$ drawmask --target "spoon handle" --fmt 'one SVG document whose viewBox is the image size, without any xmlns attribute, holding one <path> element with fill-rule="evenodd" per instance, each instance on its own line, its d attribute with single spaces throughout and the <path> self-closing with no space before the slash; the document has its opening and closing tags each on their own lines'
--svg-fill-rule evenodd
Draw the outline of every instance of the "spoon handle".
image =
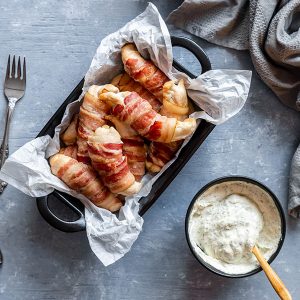
<svg viewBox="0 0 300 300">
<path fill-rule="evenodd" d="M 285 286 L 284 284 L 276 273 L 271 267 L 265 259 L 259 250 L 256 245 L 252 248 L 252 252 L 256 257 L 267 277 L 274 289 L 282 300 L 292 300 L 292 298 L 289 292 Z"/>
</svg>

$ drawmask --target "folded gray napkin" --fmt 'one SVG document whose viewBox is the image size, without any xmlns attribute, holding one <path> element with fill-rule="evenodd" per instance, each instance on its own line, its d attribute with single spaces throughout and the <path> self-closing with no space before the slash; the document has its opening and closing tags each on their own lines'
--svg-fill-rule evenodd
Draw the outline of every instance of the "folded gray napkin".
<svg viewBox="0 0 300 300">
<path fill-rule="evenodd" d="M 186 0 L 179 8 L 170 14 L 167 21 L 195 35 L 217 44 L 239 50 L 249 49 L 256 70 L 262 79 L 273 91 L 283 103 L 299 111 L 300 111 L 300 33 L 299 29 L 300 23 L 300 0 L 294 0 L 286 1 L 268 0 Z"/>
<path fill-rule="evenodd" d="M 181 6 L 170 14 L 167 21 L 193 34 L 216 44 L 240 50 L 249 50 L 255 68 L 261 78 L 273 91 L 283 103 L 296 110 L 300 111 L 300 0 L 189 0 L 185 0 Z M 292 216 L 300 218 L 300 144 L 292 161 L 289 187 L 290 195 L 288 210 Z"/>
</svg>

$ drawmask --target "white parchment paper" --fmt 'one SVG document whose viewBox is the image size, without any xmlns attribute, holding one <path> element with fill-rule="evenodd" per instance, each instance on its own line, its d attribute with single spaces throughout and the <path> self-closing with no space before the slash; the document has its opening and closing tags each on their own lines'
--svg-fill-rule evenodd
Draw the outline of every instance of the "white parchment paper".
<svg viewBox="0 0 300 300">
<path fill-rule="evenodd" d="M 0 178 L 27 194 L 34 197 L 39 197 L 49 194 L 55 189 L 69 194 L 81 200 L 85 206 L 85 213 L 87 234 L 90 245 L 93 251 L 105 266 L 114 262 L 128 252 L 142 229 L 143 220 L 138 214 L 139 205 L 138 200 L 149 193 L 153 184 L 161 174 L 176 158 L 169 162 L 156 176 L 147 175 L 142 179 L 143 186 L 139 194 L 126 198 L 126 204 L 121 209 L 118 217 L 106 210 L 96 207 L 86 198 L 69 189 L 62 181 L 52 174 L 47 159 L 60 149 L 59 133 L 67 127 L 74 113 L 78 112 L 82 97 L 91 84 L 108 84 L 111 79 L 123 70 L 120 51 L 125 43 L 134 42 L 143 56 L 148 57 L 171 79 L 177 79 L 184 78 L 189 95 L 203 111 L 194 113 L 193 116 L 199 119 L 204 119 L 215 124 L 220 124 L 236 114 L 243 106 L 247 98 L 249 90 L 251 77 L 251 71 L 235 70 L 214 70 L 207 72 L 195 79 L 191 79 L 172 68 L 173 55 L 170 37 L 167 27 L 154 5 L 150 3 L 145 11 L 118 31 L 104 38 L 99 46 L 85 77 L 83 92 L 79 99 L 68 106 L 61 123 L 56 129 L 54 137 L 44 136 L 27 143 L 8 158 L 0 172 Z"/>
</svg>

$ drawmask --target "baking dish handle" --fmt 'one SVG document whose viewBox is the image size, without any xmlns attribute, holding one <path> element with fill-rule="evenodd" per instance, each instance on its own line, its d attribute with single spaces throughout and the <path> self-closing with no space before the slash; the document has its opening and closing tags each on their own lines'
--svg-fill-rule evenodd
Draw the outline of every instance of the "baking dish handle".
<svg viewBox="0 0 300 300">
<path fill-rule="evenodd" d="M 190 39 L 183 37 L 181 37 L 171 36 L 171 40 L 173 48 L 174 47 L 181 47 L 186 49 L 195 55 L 201 66 L 201 74 L 211 70 L 211 65 L 210 61 L 208 57 L 204 51 L 200 46 Z M 193 74 L 182 65 L 175 60 L 173 60 L 173 66 L 178 70 L 185 73 L 191 78 L 195 78 L 195 75 Z"/>
<path fill-rule="evenodd" d="M 72 202 L 67 199 L 68 195 L 63 194 L 55 190 L 52 194 L 42 197 L 36 198 L 38 209 L 43 218 L 52 226 L 57 229 L 66 232 L 76 232 L 85 230 L 86 226 L 85 225 L 84 210 L 84 206 L 78 201 L 76 202 L 72 196 Z M 63 203 L 79 216 L 78 220 L 73 221 L 67 221 L 60 218 L 53 213 L 49 206 L 48 201 L 51 195 L 59 200 Z"/>
<path fill-rule="evenodd" d="M 52 226 L 59 230 L 66 232 L 74 232 L 81 231 L 85 230 L 84 207 L 78 200 L 70 196 L 61 193 L 55 190 L 51 195 L 56 198 L 62 202 L 77 214 L 79 218 L 74 221 L 67 221 L 60 218 L 53 213 L 48 205 L 49 195 L 44 197 L 37 198 L 37 205 L 40 212 L 43 218 Z M 181 47 L 186 49 L 195 55 L 201 66 L 201 74 L 211 69 L 210 61 L 205 53 L 200 46 L 193 41 L 187 38 L 183 37 L 179 37 L 171 36 L 172 47 Z M 173 65 L 176 69 L 187 74 L 191 78 L 197 77 L 179 63 L 174 60 Z M 144 206 L 140 213 L 143 214 L 146 210 Z M 73 198 L 69 201 L 68 197 Z M 150 202 L 153 204 L 154 200 Z M 148 209 L 149 207 L 152 205 L 148 205 Z"/>
</svg>

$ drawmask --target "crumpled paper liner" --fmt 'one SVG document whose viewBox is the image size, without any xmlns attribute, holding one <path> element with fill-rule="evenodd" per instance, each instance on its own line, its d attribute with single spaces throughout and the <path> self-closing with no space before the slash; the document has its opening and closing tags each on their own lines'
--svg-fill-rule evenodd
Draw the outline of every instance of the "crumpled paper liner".
<svg viewBox="0 0 300 300">
<path fill-rule="evenodd" d="M 220 124 L 236 114 L 243 106 L 247 98 L 249 90 L 251 77 L 251 71 L 236 70 L 213 70 L 201 75 L 195 79 L 191 79 L 186 75 L 172 68 L 173 57 L 170 36 L 166 26 L 155 6 L 150 3 L 144 12 L 116 32 L 104 38 L 99 46 L 86 75 L 82 94 L 78 100 L 68 105 L 60 125 L 56 128 L 54 137 L 44 136 L 29 142 L 10 156 L 5 163 L 0 173 L 0 178 L 32 197 L 40 197 L 51 193 L 55 189 L 69 194 L 81 200 L 85 206 L 86 229 L 89 242 L 93 251 L 105 266 L 111 264 L 119 259 L 128 252 L 142 230 L 143 220 L 138 214 L 139 206 L 138 202 L 140 198 L 147 195 L 150 191 L 153 184 L 164 170 L 175 161 L 176 157 L 166 165 L 161 172 L 154 176 L 147 174 L 142 181 L 143 186 L 139 194 L 126 198 L 126 203 L 121 209 L 118 216 L 104 209 L 99 208 L 94 205 L 86 198 L 67 187 L 62 181 L 52 174 L 47 159 L 52 155 L 58 152 L 60 147 L 59 135 L 68 125 L 72 117 L 79 109 L 83 95 L 92 84 L 102 84 L 109 83 L 111 79 L 123 70 L 120 51 L 122 46 L 129 42 L 134 42 L 142 55 L 149 58 L 171 79 L 184 78 L 188 94 L 203 111 L 196 112 L 192 115 L 199 120 L 204 119 L 214 124 Z M 187 138 L 184 145 L 188 142 L 189 138 Z"/>
</svg>

